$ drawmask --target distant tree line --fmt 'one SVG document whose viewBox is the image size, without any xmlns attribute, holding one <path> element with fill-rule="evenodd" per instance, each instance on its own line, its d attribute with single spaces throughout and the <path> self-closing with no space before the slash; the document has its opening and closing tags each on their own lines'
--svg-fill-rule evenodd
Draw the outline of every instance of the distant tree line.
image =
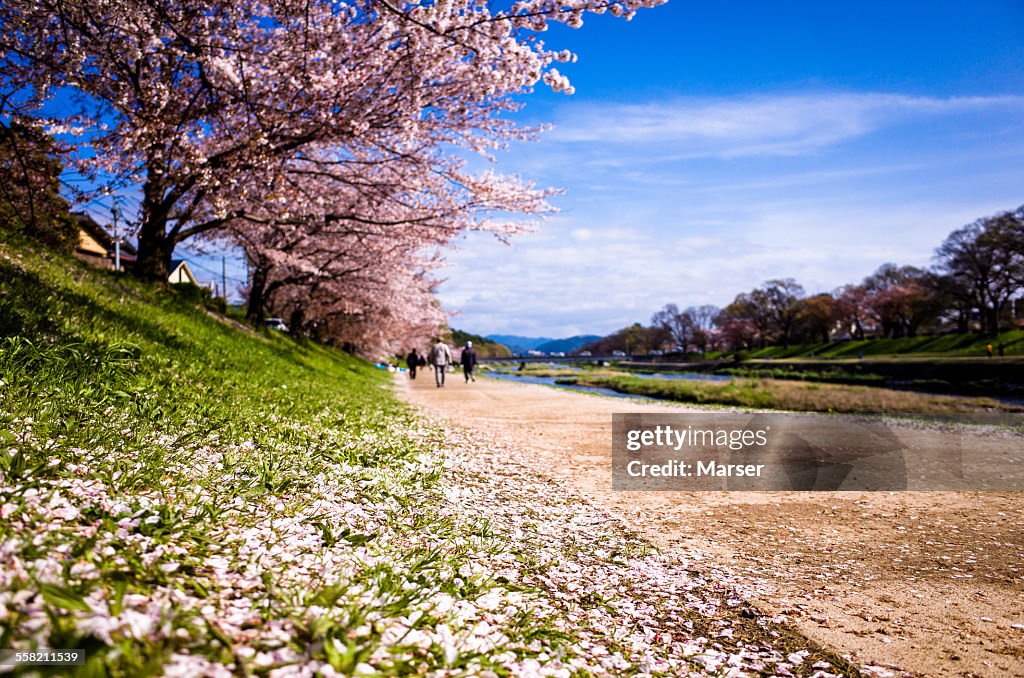
<svg viewBox="0 0 1024 678">
<path fill-rule="evenodd" d="M 793 278 L 773 279 L 750 291 L 739 294 L 723 309 L 708 305 L 682 308 L 670 303 L 654 314 L 648 326 L 634 324 L 583 348 L 592 352 L 609 353 L 618 349 L 627 353 L 676 352 L 706 353 L 710 350 L 743 350 L 798 343 L 822 343 L 837 339 L 898 338 L 945 331 L 976 332 L 993 335 L 1002 329 L 1016 326 L 1024 315 L 1013 303 L 1024 304 L 1024 205 L 1018 209 L 979 219 L 952 232 L 936 250 L 934 266 L 929 269 L 886 263 L 858 284 L 847 284 L 831 292 L 808 296 L 802 286 Z"/>
</svg>

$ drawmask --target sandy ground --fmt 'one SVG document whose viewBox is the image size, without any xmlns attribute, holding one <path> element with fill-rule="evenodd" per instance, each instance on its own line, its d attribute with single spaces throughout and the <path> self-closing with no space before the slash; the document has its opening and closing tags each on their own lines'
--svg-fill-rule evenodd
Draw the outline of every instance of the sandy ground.
<svg viewBox="0 0 1024 678">
<path fill-rule="evenodd" d="M 871 663 L 925 675 L 1024 676 L 1024 493 L 852 492 L 624 492 L 611 490 L 611 414 L 621 412 L 681 412 L 685 406 L 585 395 L 546 387 L 481 379 L 465 385 L 461 374 L 449 374 L 446 388 L 436 389 L 430 372 L 413 381 L 403 374 L 397 376 L 399 391 L 410 402 L 463 425 L 505 437 L 522 454 L 536 458 L 538 468 L 579 488 L 585 495 L 660 546 L 696 552 L 714 568 L 724 568 L 744 582 L 758 606 L 785 619 L 808 636 L 861 664 Z"/>
</svg>

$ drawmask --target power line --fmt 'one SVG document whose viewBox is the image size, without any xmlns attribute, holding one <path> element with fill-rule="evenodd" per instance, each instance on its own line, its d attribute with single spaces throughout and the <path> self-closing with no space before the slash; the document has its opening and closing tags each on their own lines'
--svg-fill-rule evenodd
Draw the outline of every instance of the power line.
<svg viewBox="0 0 1024 678">
<path fill-rule="evenodd" d="M 239 284 L 247 284 L 249 281 L 230 276 L 222 275 L 224 271 L 216 271 L 193 260 L 185 258 L 184 260 L 192 267 L 197 268 L 214 276 L 226 279 Z"/>
</svg>

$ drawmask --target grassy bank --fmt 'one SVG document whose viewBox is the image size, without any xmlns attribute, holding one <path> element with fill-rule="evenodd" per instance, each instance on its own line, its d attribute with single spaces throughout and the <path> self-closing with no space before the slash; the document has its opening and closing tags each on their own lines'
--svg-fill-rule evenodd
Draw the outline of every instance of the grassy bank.
<svg viewBox="0 0 1024 678">
<path fill-rule="evenodd" d="M 721 672 L 734 655 L 746 671 L 777 670 L 809 675 L 820 660 L 844 675 L 856 669 L 751 610 L 734 606 L 734 593 L 668 559 L 653 560 L 646 544 L 558 486 L 507 464 L 508 453 L 497 451 L 495 468 L 474 467 L 476 442 L 453 446 L 450 434 L 426 424 L 396 400 L 385 375 L 360 360 L 212 315 L 187 299 L 38 253 L 0 244 L 0 626 L 0 648 L 83 648 L 87 663 L 57 672 L 84 676 L 393 675 L 616 675 L 644 670 L 656 673 Z M 693 633 L 680 635 L 679 616 L 688 619 Z M 674 593 L 686 581 L 685 601 Z"/>
<path fill-rule="evenodd" d="M 878 358 L 871 360 L 824 360 L 800 359 L 747 361 L 737 366 L 723 366 L 716 369 L 715 373 L 754 378 L 791 379 L 842 384 L 858 384 L 889 387 L 922 392 L 990 396 L 1024 396 L 1024 361 L 1018 358 L 988 359 L 927 358 L 901 359 Z"/>
<path fill-rule="evenodd" d="M 627 376 L 603 377 L 587 376 L 561 378 L 559 382 L 611 389 L 618 392 L 689 403 L 803 411 L 829 411 L 849 413 L 904 412 L 934 413 L 945 412 L 976 412 L 999 411 L 1024 412 L 1024 407 L 1009 405 L 989 398 L 930 395 L 876 387 L 762 379 L 737 378 L 724 383 L 675 380 L 671 381 Z"/>
<path fill-rule="evenodd" d="M 471 536 L 482 529 L 444 511 L 438 468 L 415 432 L 418 424 L 385 387 L 384 374 L 349 356 L 270 333 L 242 330 L 196 308 L 121 278 L 46 261 L 38 255 L 0 249 L 4 338 L 0 362 L 0 404 L 5 453 L 0 459 L 0 556 L 5 564 L 0 580 L 0 647 L 84 647 L 90 656 L 82 675 L 245 674 L 302 666 L 350 672 L 415 673 L 442 666 L 453 671 L 499 670 L 512 663 L 552 650 L 563 636 L 529 608 L 487 612 L 477 601 L 510 591 L 475 565 L 494 541 Z M 472 632 L 481 617 L 488 620 L 501 634 Z M 448 639 L 423 637 L 420 629 L 448 629 Z"/>
<path fill-rule="evenodd" d="M 827 368 L 818 370 L 808 369 L 802 369 L 798 366 L 752 365 L 741 367 L 728 367 L 716 369 L 714 373 L 737 377 L 753 379 L 778 379 L 853 385 L 884 386 L 887 380 L 884 376 L 870 372 L 855 372 L 836 367 Z"/>
<path fill-rule="evenodd" d="M 449 643 L 447 653 L 425 653 L 406 641 L 416 625 L 465 630 L 466 622 L 436 601 L 460 599 L 469 605 L 499 586 L 487 577 L 461 574 L 475 562 L 479 546 L 466 538 L 467 526 L 439 511 L 438 471 L 410 431 L 417 423 L 384 387 L 384 375 L 359 360 L 313 345 L 298 344 L 277 334 L 242 329 L 179 300 L 114 276 L 48 261 L 42 255 L 0 248 L 2 347 L 0 355 L 0 420 L 5 452 L 0 458 L 0 559 L 1 647 L 84 648 L 89 658 L 82 675 L 246 674 L 302 665 L 352 672 L 373 666 L 386 673 L 410 673 L 441 665 L 472 671 L 495 665 L 495 643 Z M 527 622 L 524 610 L 501 621 L 508 648 L 522 649 L 546 632 L 545 621 Z"/>
<path fill-rule="evenodd" d="M 974 333 L 938 335 L 891 339 L 873 339 L 794 345 L 789 347 L 773 346 L 744 352 L 744 356 L 750 359 L 822 358 L 865 358 L 903 356 L 910 357 L 986 357 L 986 346 L 991 345 L 996 353 L 1001 343 L 1006 356 L 1024 356 L 1024 329 L 1004 331 L 995 337 Z M 709 354 L 709 358 L 725 357 L 733 354 Z"/>
</svg>

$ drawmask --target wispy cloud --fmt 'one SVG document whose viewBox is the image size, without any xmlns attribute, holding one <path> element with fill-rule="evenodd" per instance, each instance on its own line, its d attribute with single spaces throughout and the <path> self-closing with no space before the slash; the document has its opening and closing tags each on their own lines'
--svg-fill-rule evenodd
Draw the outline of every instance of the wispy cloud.
<svg viewBox="0 0 1024 678">
<path fill-rule="evenodd" d="M 750 156 L 797 155 L 866 135 L 883 128 L 927 116 L 945 116 L 999 109 L 1024 110 L 1024 97 L 1011 96 L 936 98 L 877 93 L 815 93 L 714 99 L 684 98 L 638 104 L 596 104 L 564 105 L 549 139 L 554 142 L 629 145 L 658 145 L 663 149 L 683 149 L 688 157 L 708 156 L 728 158 Z"/>
<path fill-rule="evenodd" d="M 565 104 L 558 116 L 556 130 L 539 143 L 514 148 L 502 162 L 505 168 L 569 190 L 554 202 L 564 211 L 544 224 L 541 232 L 515 239 L 512 249 L 483 238 L 472 237 L 454 257 L 440 296 L 446 307 L 464 311 L 453 323 L 470 330 L 551 336 L 605 332 L 648 317 L 665 303 L 724 305 L 738 294 L 774 277 L 795 277 L 812 293 L 859 280 L 885 262 L 928 266 L 935 248 L 951 230 L 984 215 L 1020 205 L 1024 151 L 1024 96 L 940 98 L 890 94 L 826 92 L 657 101 L 640 104 Z"/>
<path fill-rule="evenodd" d="M 665 303 L 726 305 L 735 295 L 776 277 L 795 277 L 812 293 L 831 290 L 847 282 L 857 282 L 887 261 L 928 267 L 933 251 L 945 233 L 980 215 L 997 210 L 998 203 L 884 205 L 855 208 L 850 203 L 819 204 L 809 201 L 801 204 L 763 203 L 744 205 L 711 235 L 692 235 L 698 228 L 684 216 L 675 224 L 631 230 L 609 224 L 607 231 L 595 223 L 586 237 L 579 238 L 582 227 L 572 219 L 565 219 L 543 240 L 527 235 L 510 247 L 483 236 L 473 236 L 453 258 L 449 278 L 440 291 L 446 307 L 462 311 L 452 324 L 472 331 L 566 336 L 591 332 L 604 333 L 637 321 L 644 322 Z"/>
</svg>

